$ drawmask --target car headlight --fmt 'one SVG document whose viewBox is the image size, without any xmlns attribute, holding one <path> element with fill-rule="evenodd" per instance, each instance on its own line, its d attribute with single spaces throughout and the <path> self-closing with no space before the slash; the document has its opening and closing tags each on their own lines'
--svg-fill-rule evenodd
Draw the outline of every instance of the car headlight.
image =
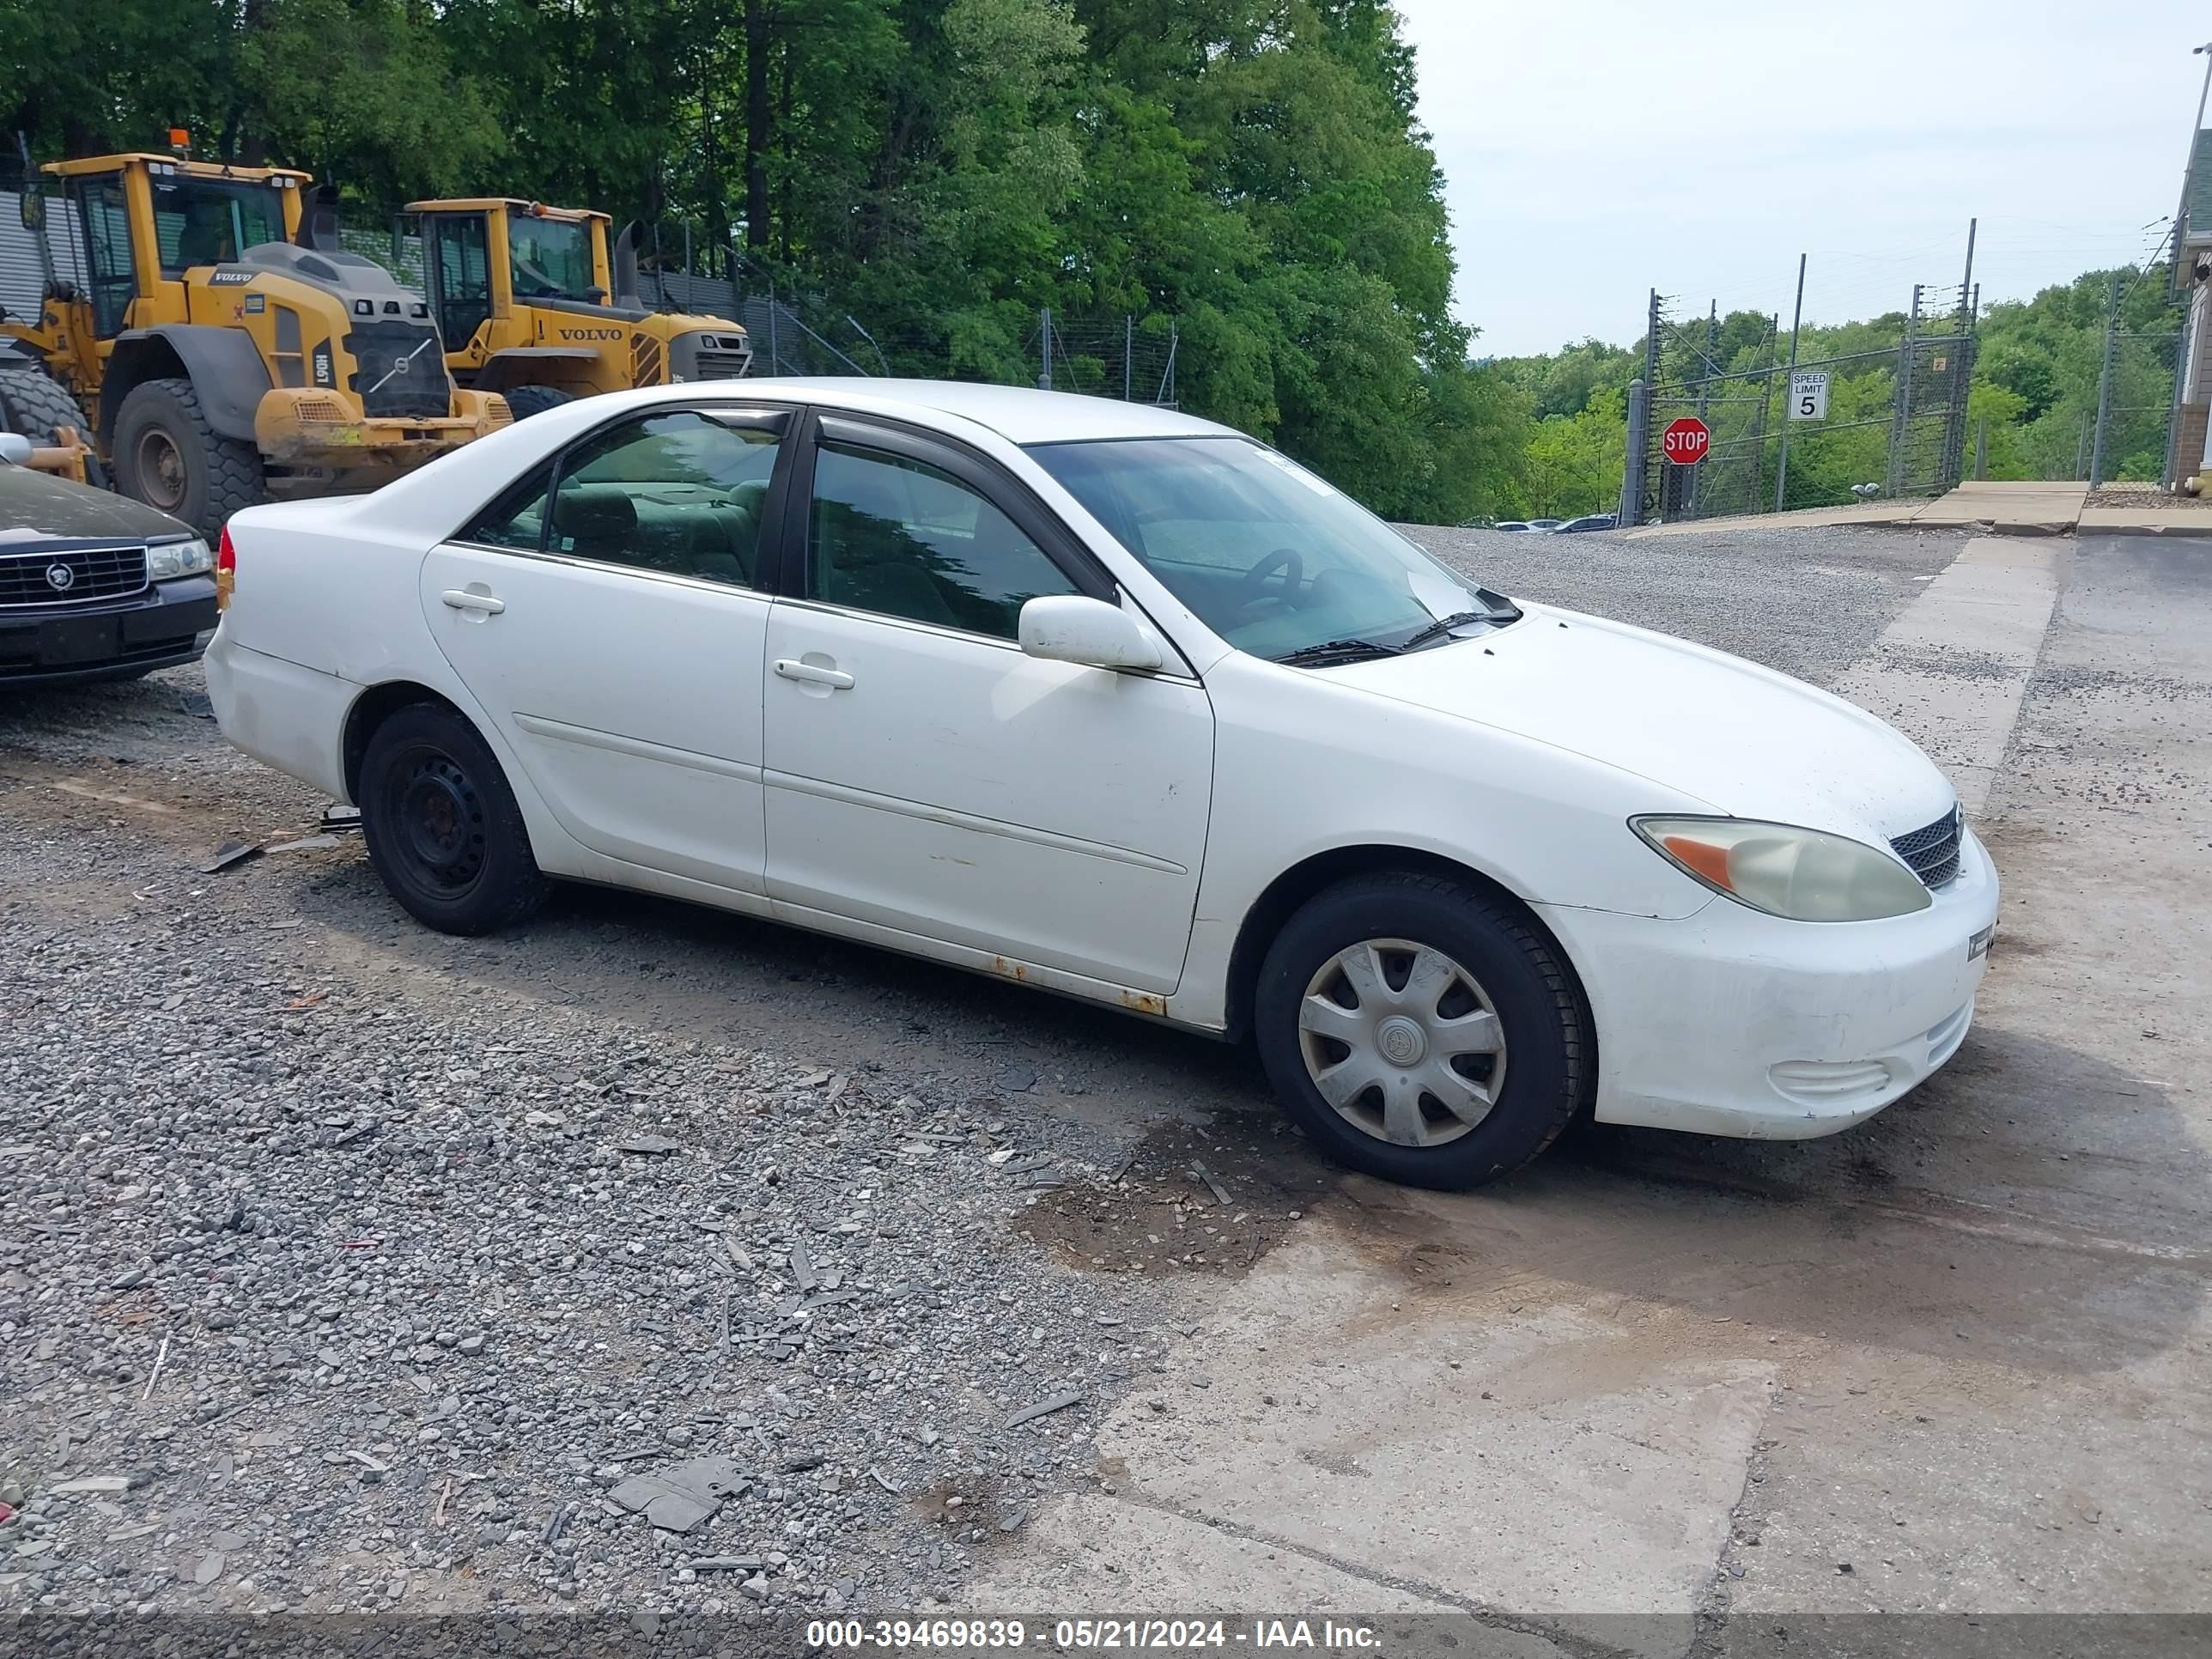
<svg viewBox="0 0 2212 1659">
<path fill-rule="evenodd" d="M 1735 818 L 1649 817 L 1632 819 L 1632 826 L 1647 843 L 1691 877 L 1746 906 L 1778 917 L 1803 921 L 1869 921 L 1907 915 L 1929 908 L 1932 896 L 1919 878 L 1890 852 L 1833 834 L 1795 826 Z"/>
<path fill-rule="evenodd" d="M 215 560 L 205 540 L 196 538 L 155 544 L 148 548 L 149 580 L 157 581 L 210 571 Z"/>
</svg>

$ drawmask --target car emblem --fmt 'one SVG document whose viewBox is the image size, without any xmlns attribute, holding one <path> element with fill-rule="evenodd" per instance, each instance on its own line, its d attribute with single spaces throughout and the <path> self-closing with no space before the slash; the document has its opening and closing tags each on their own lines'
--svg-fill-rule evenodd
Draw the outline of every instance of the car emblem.
<svg viewBox="0 0 2212 1659">
<path fill-rule="evenodd" d="M 65 563 L 58 562 L 48 567 L 45 574 L 49 586 L 58 592 L 65 592 L 74 586 L 76 577 L 74 569 Z"/>
</svg>

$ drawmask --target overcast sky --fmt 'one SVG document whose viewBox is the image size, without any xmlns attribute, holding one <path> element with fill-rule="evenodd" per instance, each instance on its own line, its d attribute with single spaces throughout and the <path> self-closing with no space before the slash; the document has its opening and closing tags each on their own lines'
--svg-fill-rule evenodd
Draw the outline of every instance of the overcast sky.
<svg viewBox="0 0 2212 1659">
<path fill-rule="evenodd" d="M 1480 331 L 1478 355 L 1520 355 L 1591 335 L 1623 343 L 1641 337 L 1645 291 L 1653 285 L 1700 313 L 1707 301 L 1790 316 L 1799 252 L 1810 253 L 1805 319 L 1829 323 L 1905 307 L 1914 281 L 1956 285 L 1962 272 L 1967 220 L 1980 216 L 1975 269 L 1984 305 L 2144 254 L 2175 208 L 2205 61 L 2190 48 L 2212 36 L 2212 5 L 2168 0 L 1396 0 L 1418 54 L 1422 112 L 1444 174 L 1459 264 L 1455 310 Z"/>
</svg>

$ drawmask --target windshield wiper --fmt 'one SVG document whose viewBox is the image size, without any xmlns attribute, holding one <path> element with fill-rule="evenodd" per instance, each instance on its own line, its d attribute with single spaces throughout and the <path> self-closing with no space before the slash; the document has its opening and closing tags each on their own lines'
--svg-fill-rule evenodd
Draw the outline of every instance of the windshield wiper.
<svg viewBox="0 0 2212 1659">
<path fill-rule="evenodd" d="M 1337 660 L 1351 661 L 1376 657 L 1398 654 L 1401 648 L 1363 640 L 1347 639 L 1326 641 L 1304 647 L 1269 659 L 1284 665 L 1317 665 Z"/>
<path fill-rule="evenodd" d="M 1497 611 L 1486 610 L 1458 612 L 1435 621 L 1418 630 L 1399 647 L 1400 651 L 1410 651 L 1449 633 L 1454 629 L 1479 622 L 1490 623 L 1503 620 Z"/>
</svg>

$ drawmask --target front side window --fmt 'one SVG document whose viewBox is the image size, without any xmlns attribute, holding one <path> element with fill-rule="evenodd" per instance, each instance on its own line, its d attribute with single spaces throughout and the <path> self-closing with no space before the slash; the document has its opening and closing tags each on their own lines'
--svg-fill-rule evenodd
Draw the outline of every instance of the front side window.
<svg viewBox="0 0 2212 1659">
<path fill-rule="evenodd" d="M 1091 441 L 1034 447 L 1029 453 L 1139 561 L 1219 636 L 1248 653 L 1278 658 L 1338 641 L 1368 641 L 1388 653 L 1445 618 L 1475 611 L 1510 618 L 1508 603 L 1449 568 L 1315 475 L 1248 439 L 1194 438 Z"/>
<path fill-rule="evenodd" d="M 934 467 L 883 452 L 828 441 L 817 448 L 807 566 L 809 596 L 831 604 L 1005 638 L 1017 638 L 1020 607 L 1030 598 L 1079 592 L 1048 556 L 1002 512 L 969 487 Z"/>
<path fill-rule="evenodd" d="M 179 277 L 189 268 L 236 261 L 246 248 L 285 240 L 283 191 L 272 185 L 239 181 L 178 178 L 151 180 L 160 265 L 165 277 Z"/>
<path fill-rule="evenodd" d="M 742 586 L 757 585 L 765 502 L 780 442 L 775 426 L 726 422 L 691 410 L 670 410 L 623 423 L 584 441 L 565 457 L 548 501 L 542 478 L 522 481 L 464 533 L 462 539 L 485 545 L 551 553 Z"/>
<path fill-rule="evenodd" d="M 514 214 L 508 219 L 513 291 L 516 299 L 561 298 L 589 301 L 595 288 L 589 223 L 544 219 Z"/>
<path fill-rule="evenodd" d="M 440 216 L 434 220 L 433 240 L 435 293 L 441 329 L 448 345 L 456 349 L 468 342 L 490 314 L 491 292 L 488 259 L 486 223 L 483 215 Z"/>
</svg>

